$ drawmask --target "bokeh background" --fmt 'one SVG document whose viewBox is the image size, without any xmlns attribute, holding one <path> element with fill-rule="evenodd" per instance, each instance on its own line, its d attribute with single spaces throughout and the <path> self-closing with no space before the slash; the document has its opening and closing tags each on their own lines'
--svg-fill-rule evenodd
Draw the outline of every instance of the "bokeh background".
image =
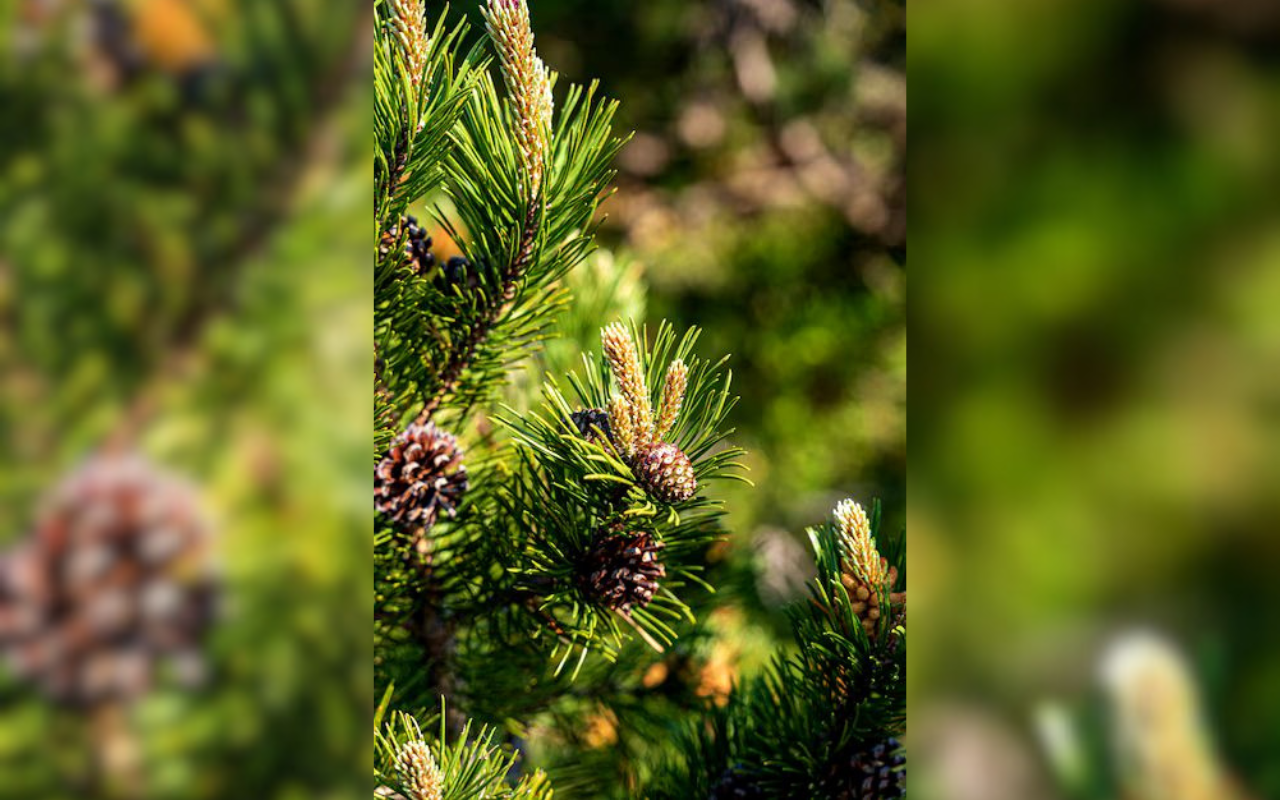
<svg viewBox="0 0 1280 800">
<path fill-rule="evenodd" d="M 1280 796 L 1280 641 L 1276 636 L 1280 455 L 1280 239 L 1277 235 L 1280 5 L 1249 0 L 926 1 L 914 6 L 909 68 L 913 99 L 910 174 L 915 267 L 910 324 L 913 352 L 910 559 L 915 575 L 911 708 L 915 793 L 922 798 Z M 1169 777 L 1210 749 L 1242 788 L 1199 793 L 1189 779 L 1158 795 L 1131 757 L 1117 752 L 1116 709 L 1124 704 L 1101 680 L 1100 667 L 1115 637 L 1134 629 L 1155 630 L 1174 647 L 1203 704 L 1208 743 L 1188 736 L 1159 755 Z M 1059 778 L 1045 743 L 1077 752 Z"/>
<path fill-rule="evenodd" d="M 139 696 L 71 707 L 53 701 L 15 668 L 22 651 L 5 639 L 0 670 L 0 797 L 349 797 L 367 790 L 372 702 L 368 611 L 371 599 L 367 457 L 372 265 L 368 244 L 370 10 L 359 4 L 217 0 L 16 0 L 0 6 L 0 545 L 0 617 L 31 605 L 8 555 L 30 542 L 46 499 L 86 460 L 112 450 L 145 458 L 157 472 L 192 484 L 213 541 L 207 564 L 218 575 L 217 620 L 202 641 L 197 685 L 182 689 L 163 676 Z M 68 575 L 66 587 L 89 609 L 106 609 L 108 597 Z M 53 646 L 61 632 L 51 627 L 36 630 L 33 643 Z M 128 513 L 108 506 L 92 513 Z"/>
</svg>

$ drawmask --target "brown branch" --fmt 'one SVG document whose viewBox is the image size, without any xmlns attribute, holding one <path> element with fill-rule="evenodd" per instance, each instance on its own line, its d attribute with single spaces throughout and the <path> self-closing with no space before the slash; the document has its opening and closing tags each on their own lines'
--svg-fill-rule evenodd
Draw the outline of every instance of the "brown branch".
<svg viewBox="0 0 1280 800">
<path fill-rule="evenodd" d="M 515 299 L 516 285 L 531 263 L 538 226 L 538 203 L 531 201 L 526 212 L 520 246 L 515 257 L 504 272 L 501 292 L 490 299 L 480 320 L 471 327 L 471 331 L 461 345 L 452 350 L 441 374 L 440 383 L 416 420 L 419 425 L 425 423 L 439 407 L 445 397 L 454 391 L 465 370 L 469 367 L 479 347 L 484 343 L 492 329 L 510 309 Z"/>
</svg>

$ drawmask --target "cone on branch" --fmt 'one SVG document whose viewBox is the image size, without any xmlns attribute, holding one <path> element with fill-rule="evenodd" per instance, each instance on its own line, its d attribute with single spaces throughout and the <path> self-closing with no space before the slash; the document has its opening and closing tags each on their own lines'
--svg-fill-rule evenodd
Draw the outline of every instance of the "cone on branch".
<svg viewBox="0 0 1280 800">
<path fill-rule="evenodd" d="M 652 497 L 666 503 L 675 503 L 687 500 L 693 496 L 696 490 L 696 480 L 692 466 L 687 456 L 675 445 L 660 443 L 648 448 L 636 463 L 634 469 L 641 484 Z"/>
<path fill-rule="evenodd" d="M 659 589 L 659 581 L 666 576 L 666 568 L 658 559 L 664 544 L 647 532 L 619 532 L 607 530 L 597 534 L 579 568 L 578 583 L 583 592 L 593 601 L 612 609 L 626 611 L 634 606 L 645 607 Z"/>
<path fill-rule="evenodd" d="M 431 528 L 442 511 L 451 518 L 455 516 L 457 507 L 469 484 L 462 451 L 455 436 L 440 429 L 432 422 L 422 424 L 413 423 L 394 440 L 388 452 L 375 468 L 375 506 L 378 511 L 401 526 Z"/>
<path fill-rule="evenodd" d="M 841 580 L 849 593 L 853 608 L 869 638 L 875 639 L 882 624 L 882 617 L 891 611 L 900 613 L 905 603 L 905 592 L 892 592 L 898 577 L 897 569 L 888 565 L 877 549 L 872 537 L 869 519 L 861 505 L 850 499 L 839 502 L 834 512 L 843 558 Z M 889 610 L 882 606 L 886 596 L 890 606 Z"/>
<path fill-rule="evenodd" d="M 637 348 L 630 335 L 620 323 L 614 323 L 601 330 L 602 348 L 619 393 L 611 399 L 608 412 L 613 442 L 639 482 L 653 498 L 665 503 L 677 503 L 690 499 L 696 493 L 697 483 L 690 459 L 678 446 L 662 440 L 673 430 L 687 389 L 688 369 L 681 359 L 674 360 L 667 368 L 657 419 L 654 414 Z"/>
<path fill-rule="evenodd" d="M 46 500 L 31 537 L 0 557 L 0 649 L 18 677 L 31 681 L 55 701 L 84 706 L 111 700 L 133 700 L 151 689 L 166 664 L 181 682 L 198 682 L 203 672 L 202 641 L 214 618 L 217 593 L 206 528 L 191 485 L 159 471 L 140 457 L 111 455 L 94 458 L 61 483 Z"/>
<path fill-rule="evenodd" d="M 840 800 L 897 800 L 906 796 L 905 779 L 905 759 L 900 742 L 895 738 L 889 737 L 882 741 L 856 750 L 846 758 L 839 758 L 831 767 L 824 783 L 822 796 Z"/>
<path fill-rule="evenodd" d="M 402 218 L 400 222 L 381 234 L 379 246 L 379 256 L 383 259 L 390 257 L 403 237 L 403 245 L 401 249 L 401 263 L 408 264 L 415 275 L 424 276 L 430 272 L 436 262 L 431 250 L 433 243 L 432 239 L 414 216 L 409 215 Z"/>
<path fill-rule="evenodd" d="M 571 416 L 571 420 L 582 437 L 589 441 L 597 443 L 610 440 L 612 436 L 608 412 L 601 409 L 587 409 L 574 412 Z"/>
</svg>

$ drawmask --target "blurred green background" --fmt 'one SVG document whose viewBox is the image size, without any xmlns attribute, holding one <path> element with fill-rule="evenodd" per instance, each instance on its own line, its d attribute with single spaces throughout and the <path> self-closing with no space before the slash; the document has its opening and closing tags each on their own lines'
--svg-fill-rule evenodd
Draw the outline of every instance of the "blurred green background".
<svg viewBox="0 0 1280 800">
<path fill-rule="evenodd" d="M 1280 513 L 1280 228 L 1276 225 L 1280 116 L 1280 6 L 1272 2 L 1173 0 L 1001 2 L 997 0 L 932 0 L 914 6 L 909 71 L 913 95 L 910 181 L 917 274 L 912 293 L 911 336 L 917 357 L 911 410 L 915 428 L 910 463 L 915 645 L 911 667 L 914 752 L 933 761 L 913 776 L 919 798 L 1059 796 L 1036 743 L 1031 710 L 1044 699 L 1059 699 L 1085 718 L 1098 708 L 1097 661 L 1106 640 L 1132 626 L 1153 626 L 1180 644 L 1206 698 L 1212 737 L 1230 769 L 1256 797 L 1280 797 L 1280 644 L 1274 636 Z M 1122 796 L 1105 758 L 1107 736 L 1080 734 L 1095 755 L 1078 797 L 1152 796 L 1133 786 Z"/>
<path fill-rule="evenodd" d="M 0 797 L 348 797 L 367 788 L 372 700 L 368 637 L 371 594 L 367 457 L 371 263 L 367 242 L 369 121 L 368 9 L 311 2 L 177 1 L 23 2 L 0 6 L 0 516 L 0 548 L 25 540 L 40 502 L 82 459 L 111 445 L 143 454 L 160 469 L 193 479 L 212 525 L 222 585 L 220 620 L 205 645 L 207 680 L 193 692 L 160 685 L 128 710 L 126 724 L 105 736 L 92 719 L 53 704 L 0 668 Z M 125 742 L 138 767 L 95 780 L 93 754 Z"/>
</svg>

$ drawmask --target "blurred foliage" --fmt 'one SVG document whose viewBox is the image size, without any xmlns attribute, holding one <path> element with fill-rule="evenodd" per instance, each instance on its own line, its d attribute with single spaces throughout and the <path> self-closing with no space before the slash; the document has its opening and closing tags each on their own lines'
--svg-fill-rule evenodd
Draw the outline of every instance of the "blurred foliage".
<svg viewBox="0 0 1280 800">
<path fill-rule="evenodd" d="M 140 0 L 136 2 L 32 2 L 5 3 L 0 75 L 0 411 L 0 546 L 22 538 L 42 496 L 86 454 L 111 447 L 144 452 L 156 463 L 195 480 L 213 523 L 224 590 L 222 619 L 207 647 L 207 681 L 195 692 L 161 688 L 129 709 L 123 726 L 139 770 L 129 781 L 94 779 L 89 754 L 119 745 L 121 730 L 105 738 L 90 720 L 51 705 L 0 670 L 0 796 L 344 797 L 367 782 L 371 672 L 366 658 L 353 666 L 351 653 L 367 651 L 369 584 L 366 393 L 371 272 L 365 240 L 368 93 L 358 79 L 367 29 L 359 6 L 336 12 L 309 1 L 262 3 L 234 0 Z"/>
<path fill-rule="evenodd" d="M 1007 3 L 996 0 L 941 0 L 914 18 L 911 75 L 915 93 L 911 173 L 918 262 L 928 269 L 913 297 L 913 343 L 925 359 L 913 392 L 912 517 L 918 639 L 912 677 L 922 687 L 983 699 L 1024 733 L 1028 704 L 1045 693 L 1077 696 L 1089 685 L 1098 644 L 1113 628 L 1135 620 L 1165 628 L 1190 647 L 1227 760 L 1259 797 L 1280 795 L 1280 695 L 1274 690 L 1278 644 L 1260 631 L 1276 603 L 1278 445 L 1280 246 L 1276 233 L 1280 72 L 1274 56 L 1280 28 L 1276 4 L 1249 0 Z"/>
</svg>

